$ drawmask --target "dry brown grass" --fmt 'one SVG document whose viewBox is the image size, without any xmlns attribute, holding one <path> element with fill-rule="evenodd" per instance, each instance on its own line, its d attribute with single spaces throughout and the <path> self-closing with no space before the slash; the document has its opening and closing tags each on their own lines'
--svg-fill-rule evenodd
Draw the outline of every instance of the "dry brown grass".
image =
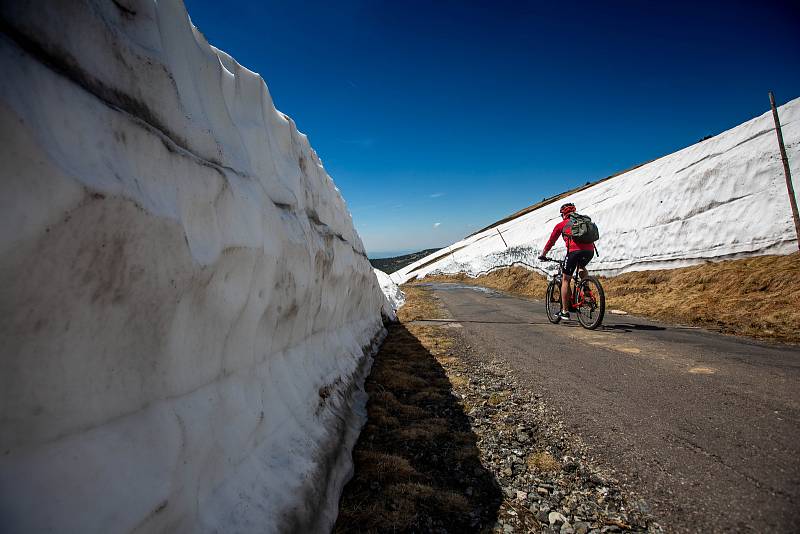
<svg viewBox="0 0 800 534">
<path fill-rule="evenodd" d="M 463 388 L 469 384 L 469 378 L 465 376 L 461 375 L 451 376 L 450 379 L 451 382 L 455 388 Z"/>
<path fill-rule="evenodd" d="M 404 323 L 422 319 L 430 319 L 443 318 L 444 314 L 438 303 L 425 288 L 412 285 L 406 285 L 402 287 L 406 295 L 406 303 L 398 311 L 398 319 Z"/>
<path fill-rule="evenodd" d="M 432 442 L 436 440 L 441 436 L 449 433 L 448 428 L 436 427 L 425 424 L 421 425 L 413 426 L 406 426 L 398 430 L 396 434 L 397 438 L 402 441 L 413 441 Z"/>
<path fill-rule="evenodd" d="M 394 394 L 389 391 L 378 391 L 371 395 L 372 402 L 370 406 L 371 410 L 382 410 L 394 412 L 403 417 L 408 418 L 421 418 L 429 416 L 428 412 L 424 409 L 411 404 L 406 404 L 398 401 Z"/>
<path fill-rule="evenodd" d="M 365 384 L 369 396 L 367 421 L 354 451 L 355 475 L 342 494 L 335 532 L 342 533 L 422 532 L 447 530 L 457 532 L 481 531 L 494 522 L 502 495 L 491 474 L 481 465 L 475 437 L 463 408 L 451 393 L 453 387 L 442 362 L 455 360 L 451 350 L 454 343 L 449 330 L 424 324 L 401 324 L 388 325 L 389 335 L 374 361 L 372 371 Z M 401 309 L 400 320 L 441 318 L 445 315 L 430 290 L 422 287 L 408 287 L 406 305 Z M 477 509 L 479 517 L 472 515 Z"/>
<path fill-rule="evenodd" d="M 560 463 L 549 453 L 545 451 L 539 451 L 528 456 L 526 461 L 528 468 L 544 472 L 557 471 L 561 469 Z"/>
<path fill-rule="evenodd" d="M 459 461 L 470 460 L 479 461 L 480 451 L 476 448 L 471 446 L 467 446 L 455 450 L 455 458 Z"/>
<path fill-rule="evenodd" d="M 401 424 L 398 418 L 390 414 L 390 412 L 384 407 L 373 405 L 368 406 L 368 418 L 373 422 L 381 427 L 390 428 L 398 427 Z"/>
<path fill-rule="evenodd" d="M 496 406 L 506 401 L 511 395 L 511 391 L 501 391 L 503 392 L 492 393 L 488 399 L 487 403 L 492 406 Z"/>
<path fill-rule="evenodd" d="M 468 501 L 461 495 L 451 492 L 445 490 L 437 489 L 427 485 L 418 483 L 400 483 L 390 487 L 388 493 L 396 499 L 401 500 L 409 499 L 414 501 L 416 506 L 427 507 L 435 507 L 446 513 L 454 514 L 466 513 L 470 511 Z"/>
<path fill-rule="evenodd" d="M 437 391 L 422 391 L 417 393 L 409 398 L 414 402 L 420 403 L 433 402 L 438 402 L 442 400 L 445 396 L 444 394 Z"/>
<path fill-rule="evenodd" d="M 607 310 L 619 309 L 630 313 L 667 321 L 704 327 L 726 333 L 787 342 L 800 342 L 800 281 L 796 277 L 800 269 L 800 253 L 782 256 L 768 256 L 711 263 L 678 269 L 633 272 L 602 279 L 607 301 Z M 424 281 L 452 281 L 483 286 L 518 295 L 540 299 L 545 295 L 547 281 L 543 275 L 521 268 L 516 267 L 498 270 L 478 278 L 470 278 L 463 275 L 427 277 Z"/>
<path fill-rule="evenodd" d="M 363 450 L 355 452 L 354 457 L 355 464 L 358 466 L 358 476 L 367 481 L 389 482 L 406 481 L 413 480 L 421 476 L 411 465 L 408 460 L 395 454 L 388 454 L 380 452 Z"/>
<path fill-rule="evenodd" d="M 424 379 L 409 373 L 394 369 L 389 372 L 379 373 L 379 378 L 382 379 L 384 384 L 392 389 L 407 390 L 409 391 L 425 387 L 426 383 Z"/>
<path fill-rule="evenodd" d="M 760 338 L 794 342 L 800 342 L 800 282 L 797 278 L 800 267 L 800 252 L 784 256 L 768 256 L 719 262 L 678 269 L 626 273 L 612 278 L 603 279 L 609 309 L 621 309 L 631 313 L 719 330 L 723 332 Z"/>
</svg>

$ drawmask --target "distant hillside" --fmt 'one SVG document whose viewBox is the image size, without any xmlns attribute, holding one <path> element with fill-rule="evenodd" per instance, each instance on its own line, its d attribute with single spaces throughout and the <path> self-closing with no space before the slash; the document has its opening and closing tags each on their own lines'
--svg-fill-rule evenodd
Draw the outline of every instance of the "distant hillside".
<svg viewBox="0 0 800 534">
<path fill-rule="evenodd" d="M 392 257 L 388 258 L 372 259 L 369 260 L 373 267 L 382 271 L 388 274 L 390 274 L 412 263 L 441 249 L 439 248 L 432 248 L 400 256 Z"/>
</svg>

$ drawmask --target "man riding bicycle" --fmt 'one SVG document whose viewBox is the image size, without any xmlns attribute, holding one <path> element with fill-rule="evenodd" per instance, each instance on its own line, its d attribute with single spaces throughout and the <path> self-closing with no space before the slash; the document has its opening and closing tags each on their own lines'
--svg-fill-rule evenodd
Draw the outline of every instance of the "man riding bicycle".
<svg viewBox="0 0 800 534">
<path fill-rule="evenodd" d="M 546 255 L 555 243 L 559 235 L 563 236 L 567 249 L 567 257 L 562 278 L 561 293 L 562 308 L 558 315 L 561 320 L 570 320 L 569 306 L 564 304 L 570 302 L 570 279 L 577 266 L 582 276 L 586 266 L 593 258 L 595 249 L 593 243 L 579 243 L 574 241 L 571 236 L 572 232 L 569 214 L 577 211 L 573 202 L 561 205 L 560 212 L 562 219 L 554 228 L 539 258 L 541 260 L 546 259 Z"/>
</svg>

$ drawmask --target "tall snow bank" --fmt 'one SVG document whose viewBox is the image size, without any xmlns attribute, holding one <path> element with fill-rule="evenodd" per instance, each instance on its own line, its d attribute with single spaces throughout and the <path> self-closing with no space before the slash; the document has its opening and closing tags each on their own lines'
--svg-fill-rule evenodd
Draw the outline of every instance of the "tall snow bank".
<svg viewBox="0 0 800 534">
<path fill-rule="evenodd" d="M 431 273 L 465 273 L 474 277 L 504 266 L 521 265 L 545 271 L 553 264 L 543 264 L 537 259 L 553 228 L 560 219 L 558 208 L 562 203 L 574 202 L 579 212 L 590 216 L 599 226 L 601 238 L 597 245 L 600 255 L 593 260 L 590 269 L 601 274 L 613 275 L 627 271 L 682 267 L 705 261 L 766 254 L 783 254 L 797 251 L 797 245 L 782 165 L 771 111 L 714 137 L 598 184 L 500 225 L 469 237 L 410 265 L 398 272 L 397 279 L 402 282 Z M 800 100 L 796 99 L 778 108 L 796 192 L 800 190 Z M 566 252 L 560 238 L 550 256 L 561 257 Z"/>
<path fill-rule="evenodd" d="M 0 112 L 0 347 L 0 522 L 3 532 L 230 532 L 325 531 L 333 523 L 339 493 L 350 468 L 350 450 L 363 420 L 363 378 L 369 367 L 369 352 L 384 333 L 380 313 L 385 301 L 343 200 L 309 143 L 289 118 L 276 110 L 262 79 L 207 43 L 190 22 L 181 0 L 77 0 L 69 2 L 4 2 L 0 4 Z"/>
<path fill-rule="evenodd" d="M 378 282 L 386 298 L 389 309 L 392 313 L 387 315 L 394 316 L 395 311 L 402 307 L 405 302 L 405 295 L 399 288 L 390 275 L 378 269 L 374 269 Z"/>
</svg>

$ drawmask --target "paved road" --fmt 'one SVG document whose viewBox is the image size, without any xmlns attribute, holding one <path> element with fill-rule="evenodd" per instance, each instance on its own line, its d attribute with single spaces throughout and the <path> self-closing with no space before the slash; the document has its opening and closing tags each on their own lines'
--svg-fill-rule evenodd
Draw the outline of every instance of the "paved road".
<svg viewBox="0 0 800 534">
<path fill-rule="evenodd" d="M 523 382 L 541 392 L 546 400 L 563 412 L 564 423 L 587 442 L 602 462 L 614 468 L 628 486 L 642 495 L 668 532 L 800 532 L 800 347 L 765 344 L 703 331 L 660 324 L 627 316 L 608 316 L 601 330 L 588 331 L 575 324 L 550 325 L 544 313 L 543 302 L 517 298 L 486 290 L 452 284 L 432 284 L 433 289 L 462 328 L 473 349 L 509 363 Z"/>
</svg>

